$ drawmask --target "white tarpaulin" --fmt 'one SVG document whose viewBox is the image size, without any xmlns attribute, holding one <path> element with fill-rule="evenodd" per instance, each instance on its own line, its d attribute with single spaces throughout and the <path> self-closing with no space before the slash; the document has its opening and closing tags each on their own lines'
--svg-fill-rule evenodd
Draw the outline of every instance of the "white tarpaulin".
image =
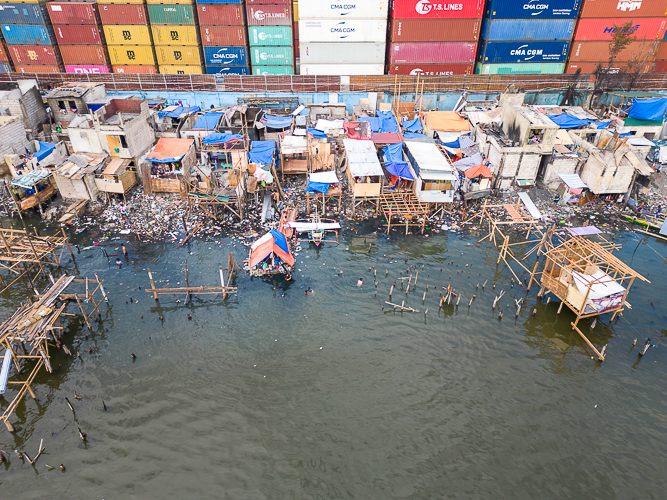
<svg viewBox="0 0 667 500">
<path fill-rule="evenodd" d="M 637 138 L 631 138 L 627 140 L 627 144 L 633 146 L 654 146 L 655 144 L 650 140 L 643 137 L 639 137 Z"/>
<path fill-rule="evenodd" d="M 329 230 L 340 229 L 341 227 L 339 223 L 308 222 L 287 222 L 286 226 L 290 227 L 300 232 L 304 231 L 323 230 Z"/>
<path fill-rule="evenodd" d="M 560 177 L 566 185 L 570 188 L 574 189 L 578 189 L 582 188 L 584 189 L 588 189 L 588 186 L 583 182 L 578 174 L 559 174 Z"/>
<path fill-rule="evenodd" d="M 344 139 L 343 141 L 350 172 L 354 177 L 375 176 L 380 176 L 384 174 L 373 142 L 365 140 Z"/>
<path fill-rule="evenodd" d="M 336 184 L 340 182 L 337 177 L 335 171 L 327 171 L 323 172 L 318 172 L 309 174 L 309 181 L 319 183 Z"/>
<path fill-rule="evenodd" d="M 660 163 L 667 163 L 667 146 L 661 146 L 660 148 L 659 159 Z"/>
<path fill-rule="evenodd" d="M 519 192 L 518 194 L 520 198 L 532 216 L 536 219 L 541 219 L 542 215 L 538 208 L 535 205 L 529 196 L 526 192 Z"/>
<path fill-rule="evenodd" d="M 328 133 L 332 130 L 342 129 L 344 121 L 342 120 L 333 120 L 319 119 L 315 127 L 318 130 Z"/>
<path fill-rule="evenodd" d="M 625 288 L 601 270 L 597 270 L 592 276 L 574 271 L 572 277 L 575 284 L 580 293 L 586 296 L 590 282 L 590 292 L 588 292 L 588 300 L 600 299 L 612 295 L 625 292 Z"/>
<path fill-rule="evenodd" d="M 308 141 L 306 137 L 300 137 L 289 135 L 283 138 L 280 142 L 281 150 L 283 154 L 299 154 L 306 153 L 308 148 Z"/>
</svg>

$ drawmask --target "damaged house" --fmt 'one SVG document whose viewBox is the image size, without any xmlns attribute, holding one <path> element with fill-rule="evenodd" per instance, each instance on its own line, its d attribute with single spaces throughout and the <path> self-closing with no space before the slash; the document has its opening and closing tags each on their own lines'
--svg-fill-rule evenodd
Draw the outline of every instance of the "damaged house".
<svg viewBox="0 0 667 500">
<path fill-rule="evenodd" d="M 95 201 L 99 195 L 99 191 L 96 185 L 95 179 L 95 175 L 101 171 L 109 158 L 107 154 L 87 153 L 78 153 L 70 156 L 55 169 L 54 174 L 54 179 L 57 185 L 62 198 L 67 201 L 82 200 L 90 200 Z"/>
<path fill-rule="evenodd" d="M 88 104 L 103 101 L 106 97 L 106 89 L 103 83 L 72 83 L 66 84 L 53 90 L 46 95 L 47 104 L 50 108 L 55 124 L 64 129 L 79 115 L 91 113 Z"/>
<path fill-rule="evenodd" d="M 48 122 L 48 115 L 41 95 L 36 85 L 36 82 L 31 80 L 20 80 L 16 89 L 5 91 L 0 91 L 0 115 L 7 116 L 20 116 L 23 122 L 24 127 L 32 139 L 38 139 L 43 131 L 43 124 Z"/>
</svg>

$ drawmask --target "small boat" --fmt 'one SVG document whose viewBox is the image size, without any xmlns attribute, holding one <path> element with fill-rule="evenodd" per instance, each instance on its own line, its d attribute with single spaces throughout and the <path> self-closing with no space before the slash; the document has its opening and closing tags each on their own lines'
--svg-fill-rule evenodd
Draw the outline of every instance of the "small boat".
<svg viewBox="0 0 667 500">
<path fill-rule="evenodd" d="M 267 233 L 251 245 L 250 250 L 249 257 L 243 261 L 244 270 L 248 272 L 251 277 L 260 277 L 273 276 L 282 274 L 289 281 L 294 270 L 294 266 L 295 262 L 293 245 L 291 241 L 292 230 L 287 225 L 295 216 L 295 211 L 283 213 L 278 231 L 274 229 Z"/>
<path fill-rule="evenodd" d="M 658 216 L 652 215 L 643 215 L 639 217 L 628 215 L 624 215 L 623 217 L 630 222 L 646 227 L 651 229 L 660 230 L 665 221 L 665 216 L 666 215 L 662 214 Z"/>
<path fill-rule="evenodd" d="M 325 241 L 334 242 L 334 240 L 325 240 L 326 232 L 334 232 L 336 237 L 335 241 L 338 245 L 338 231 L 341 227 L 339 223 L 331 219 L 321 219 L 318 212 L 312 216 L 310 220 L 305 220 L 286 223 L 288 226 L 295 231 L 295 243 L 308 241 L 314 243 L 317 248 Z M 297 239 L 298 233 L 307 233 L 307 238 Z"/>
</svg>

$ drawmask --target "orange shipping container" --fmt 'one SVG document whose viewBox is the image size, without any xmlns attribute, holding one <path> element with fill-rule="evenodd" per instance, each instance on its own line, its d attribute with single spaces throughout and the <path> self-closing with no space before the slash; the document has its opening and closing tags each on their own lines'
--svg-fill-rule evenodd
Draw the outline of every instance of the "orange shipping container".
<svg viewBox="0 0 667 500">
<path fill-rule="evenodd" d="M 56 49 L 52 46 L 14 45 L 10 45 L 9 52 L 12 62 L 16 65 L 57 65 L 58 63 Z"/>
<path fill-rule="evenodd" d="M 60 45 L 60 50 L 63 62 L 66 65 L 107 65 L 107 59 L 104 47 L 99 45 Z"/>
<path fill-rule="evenodd" d="M 656 61 L 655 67 L 653 72 L 658 73 L 667 73 L 667 60 L 663 60 L 661 61 Z"/>
<path fill-rule="evenodd" d="M 600 42 L 573 42 L 571 48 L 569 58 L 569 62 L 590 62 L 599 61 L 605 63 L 609 61 L 609 42 Z M 646 42 L 638 41 L 632 43 L 622 51 L 614 57 L 616 62 L 626 62 L 635 59 L 643 59 L 646 54 L 651 52 L 653 48 L 653 42 Z M 647 60 L 652 60 L 654 57 L 648 57 Z"/>
<path fill-rule="evenodd" d="M 56 66 L 41 66 L 24 65 L 20 66 L 15 67 L 17 73 L 59 73 L 60 69 Z"/>
<path fill-rule="evenodd" d="M 7 54 L 4 47 L 4 45 L 1 40 L 0 43 L 0 62 L 9 62 Z"/>
<path fill-rule="evenodd" d="M 667 42 L 662 42 L 659 47 L 655 59 L 658 61 L 662 61 L 667 60 Z"/>
<path fill-rule="evenodd" d="M 112 68 L 114 73 L 127 74 L 157 74 L 157 68 L 154 66 L 148 66 L 126 65 L 119 66 L 113 66 Z"/>
<path fill-rule="evenodd" d="M 581 68 L 581 74 L 594 74 L 600 66 L 603 71 L 608 71 L 611 73 L 618 73 L 625 70 L 626 66 L 625 63 L 615 65 L 611 68 L 607 69 L 605 64 L 594 62 L 582 62 L 578 63 L 572 63 L 567 65 L 565 73 L 574 74 Z M 643 67 L 640 73 L 647 73 L 651 72 L 654 65 L 653 63 L 646 63 Z"/>
</svg>

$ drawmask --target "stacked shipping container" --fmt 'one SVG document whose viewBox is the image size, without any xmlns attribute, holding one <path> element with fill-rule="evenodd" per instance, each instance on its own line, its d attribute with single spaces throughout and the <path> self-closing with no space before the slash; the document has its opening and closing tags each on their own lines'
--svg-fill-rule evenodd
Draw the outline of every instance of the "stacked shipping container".
<svg viewBox="0 0 667 500">
<path fill-rule="evenodd" d="M 473 71 L 485 0 L 460 0 L 456 3 L 443 1 L 393 0 L 389 31 L 388 74 L 413 75 L 419 74 L 438 75 L 469 74 Z"/>
<path fill-rule="evenodd" d="M 13 72 L 10 64 L 7 50 L 4 42 L 0 36 L 0 73 Z"/>
<path fill-rule="evenodd" d="M 114 73 L 142 73 L 153 74 L 157 73 L 156 63 L 152 39 L 148 24 L 147 8 L 143 0 L 98 0 L 99 13 L 107 45 L 110 62 Z"/>
<path fill-rule="evenodd" d="M 483 24 L 476 71 L 480 74 L 516 74 L 521 73 L 544 74 L 559 74 L 564 72 L 581 0 L 553 0 L 541 3 L 530 0 L 518 0 L 510 2 L 499 0 L 489 0 Z"/>
<path fill-rule="evenodd" d="M 248 24 L 248 38 L 253 75 L 290 75 L 294 73 L 293 29 L 292 0 L 246 0 L 246 8 Z"/>
<path fill-rule="evenodd" d="M 197 7 L 206 73 L 222 75 L 227 74 L 249 74 L 249 62 L 246 45 L 246 35 L 243 6 L 241 0 L 229 0 L 223 3 L 218 0 L 197 0 Z"/>
<path fill-rule="evenodd" d="M 625 71 L 646 73 L 652 70 L 667 23 L 667 0 L 635 0 L 631 1 L 619 0 L 584 0 L 581 9 L 581 14 L 574 36 L 567 72 L 574 73 L 580 70 L 583 73 L 593 73 L 600 67 L 609 72 Z M 609 44 L 612 39 L 611 34 L 627 23 L 631 23 L 627 31 L 637 39 L 612 58 L 609 49 Z"/>
<path fill-rule="evenodd" d="M 110 71 L 106 47 L 103 36 L 103 31 L 98 13 L 98 7 L 96 3 L 88 2 L 52 2 L 47 4 L 47 8 L 55 36 L 59 46 L 66 73 L 109 73 Z"/>
<path fill-rule="evenodd" d="M 196 19 L 196 7 L 192 0 L 147 0 L 149 16 L 155 51 L 160 73 L 169 74 L 202 74 L 202 61 L 199 36 Z"/>
<path fill-rule="evenodd" d="M 9 56 L 12 61 L 17 72 L 32 73 L 56 73 L 64 70 L 47 11 L 46 4 L 42 2 L 22 3 L 7 2 L 3 0 L 0 4 L 0 23 L 3 35 L 6 42 Z"/>
</svg>

